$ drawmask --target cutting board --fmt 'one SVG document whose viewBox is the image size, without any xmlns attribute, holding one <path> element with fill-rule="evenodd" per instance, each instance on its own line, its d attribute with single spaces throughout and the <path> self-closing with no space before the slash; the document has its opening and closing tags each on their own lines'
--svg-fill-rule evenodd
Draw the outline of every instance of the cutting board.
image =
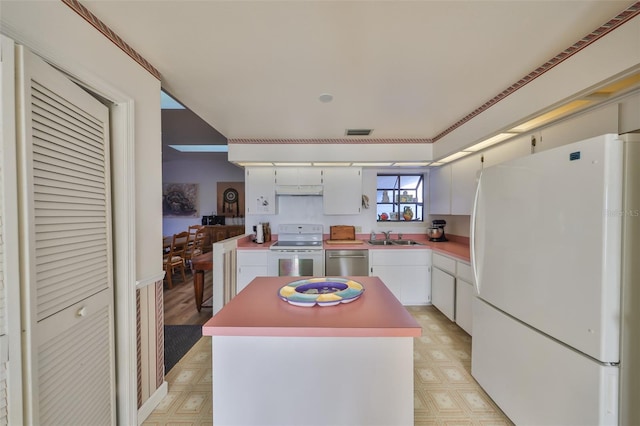
<svg viewBox="0 0 640 426">
<path fill-rule="evenodd" d="M 335 226 L 330 226 L 330 236 L 329 240 L 355 240 L 355 226 L 350 226 L 339 225 Z"/>
</svg>

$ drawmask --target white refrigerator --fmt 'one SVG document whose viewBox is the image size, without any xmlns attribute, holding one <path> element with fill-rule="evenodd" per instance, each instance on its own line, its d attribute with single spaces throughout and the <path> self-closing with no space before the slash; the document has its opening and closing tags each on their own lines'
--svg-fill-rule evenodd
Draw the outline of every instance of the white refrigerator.
<svg viewBox="0 0 640 426">
<path fill-rule="evenodd" d="M 476 280 L 476 298 L 473 309 L 472 375 L 511 420 L 519 425 L 640 425 L 640 209 L 640 135 L 621 136 L 610 134 L 544 151 L 487 168 L 481 172 L 471 224 L 471 257 Z"/>
</svg>

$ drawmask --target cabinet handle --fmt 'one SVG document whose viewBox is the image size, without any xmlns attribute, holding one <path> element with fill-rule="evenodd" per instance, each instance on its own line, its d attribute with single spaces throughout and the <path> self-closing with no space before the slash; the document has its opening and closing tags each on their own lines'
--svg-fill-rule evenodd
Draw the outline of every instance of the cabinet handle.
<svg viewBox="0 0 640 426">
<path fill-rule="evenodd" d="M 82 317 L 86 316 L 86 307 L 82 306 L 76 313 L 77 318 L 78 317 Z"/>
</svg>

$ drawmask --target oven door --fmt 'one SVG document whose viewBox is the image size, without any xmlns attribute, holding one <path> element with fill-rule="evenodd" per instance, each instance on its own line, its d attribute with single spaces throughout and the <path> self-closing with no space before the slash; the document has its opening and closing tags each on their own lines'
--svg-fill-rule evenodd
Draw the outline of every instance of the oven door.
<svg viewBox="0 0 640 426">
<path fill-rule="evenodd" d="M 319 276 L 324 276 L 324 258 L 322 250 L 271 250 L 269 254 L 269 276 L 292 276 L 296 277 Z"/>
</svg>

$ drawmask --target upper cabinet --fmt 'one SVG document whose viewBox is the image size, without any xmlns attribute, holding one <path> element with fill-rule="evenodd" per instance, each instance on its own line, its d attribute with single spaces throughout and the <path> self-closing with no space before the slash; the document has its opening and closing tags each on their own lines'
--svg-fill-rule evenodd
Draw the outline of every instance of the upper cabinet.
<svg viewBox="0 0 640 426">
<path fill-rule="evenodd" d="M 451 187 L 452 177 L 451 172 L 452 166 L 448 164 L 439 167 L 430 169 L 429 174 L 429 211 L 430 215 L 434 215 L 441 214 L 446 215 L 451 214 Z"/>
<path fill-rule="evenodd" d="M 275 182 L 275 169 L 271 167 L 252 167 L 245 170 L 245 205 L 247 214 L 277 214 L 276 202 Z"/>
<path fill-rule="evenodd" d="M 478 179 L 482 166 L 479 154 L 475 154 L 463 158 L 451 164 L 451 215 L 471 215 L 473 207 Z"/>
<path fill-rule="evenodd" d="M 289 185 L 293 186 L 308 185 L 321 185 L 323 177 L 323 170 L 315 167 L 278 167 L 275 169 L 276 183 L 278 185 Z"/>
<path fill-rule="evenodd" d="M 429 198 L 430 202 L 429 211 L 431 215 L 470 215 L 472 211 L 477 181 L 482 165 L 479 154 L 472 154 L 457 161 L 431 170 L 429 181 Z"/>
<path fill-rule="evenodd" d="M 353 167 L 330 167 L 322 170 L 323 176 L 323 202 L 324 214 L 329 215 L 344 215 L 359 214 L 361 211 L 362 199 L 362 172 L 361 168 Z"/>
</svg>

